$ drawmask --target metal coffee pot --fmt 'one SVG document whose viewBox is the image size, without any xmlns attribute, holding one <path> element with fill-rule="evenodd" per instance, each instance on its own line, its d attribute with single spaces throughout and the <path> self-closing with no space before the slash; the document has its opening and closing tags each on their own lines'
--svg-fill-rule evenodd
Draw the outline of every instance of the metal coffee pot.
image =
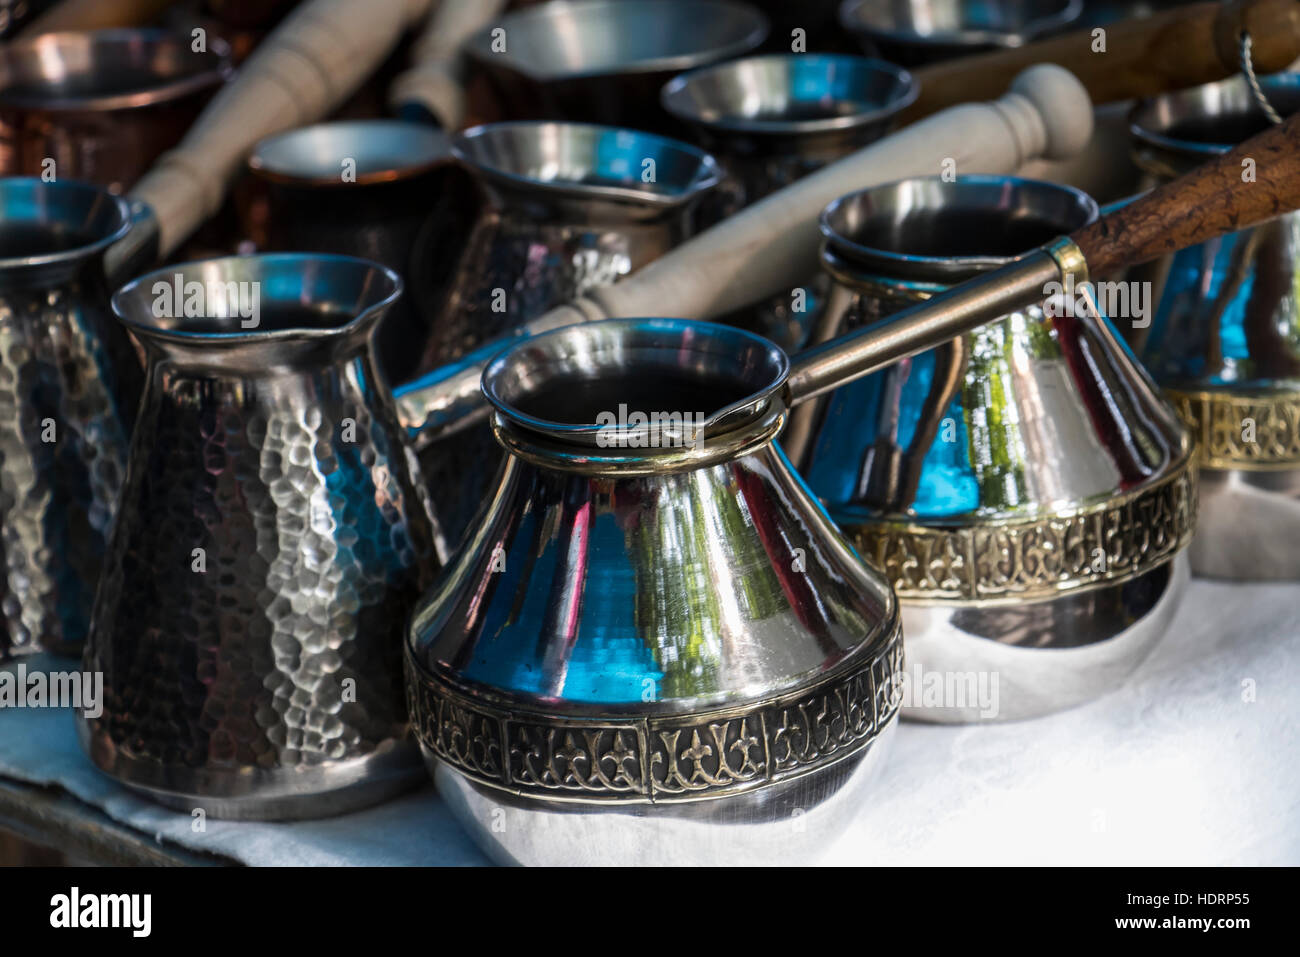
<svg viewBox="0 0 1300 957">
<path fill-rule="evenodd" d="M 1156 282 L 1154 317 L 1121 326 L 1140 358 L 1172 403 L 1193 424 L 1201 467 L 1201 519 L 1190 553 L 1194 573 L 1220 578 L 1300 580 L 1300 305 L 1295 294 L 1300 275 L 1300 215 L 1292 213 L 1259 226 L 1236 232 L 1180 252 L 1162 261 L 1163 282 Z M 1271 124 L 1243 77 L 1149 100 L 1135 108 L 1131 118 L 1135 161 L 1151 177 L 1160 182 L 1227 150 Z M 1300 75 L 1283 74 L 1261 79 L 1263 93 L 1283 117 L 1300 110 Z"/>
<path fill-rule="evenodd" d="M 650 319 L 604 321 L 569 327 L 528 340 L 493 361 L 483 379 L 497 439 L 510 454 L 486 509 L 444 576 L 413 613 L 407 652 L 411 717 L 442 797 L 490 854 L 507 863 L 669 864 L 798 862 L 841 830 L 862 803 L 894 730 L 902 652 L 897 603 L 881 577 L 863 565 L 806 490 L 773 440 L 786 418 L 782 392 L 790 364 L 781 349 L 750 333 L 713 323 Z M 640 434 L 599 426 L 603 413 L 630 406 L 634 414 L 671 406 L 671 422 Z"/>
<path fill-rule="evenodd" d="M 481 182 L 487 195 L 486 208 L 468 237 L 447 235 L 429 249 L 429 262 L 458 262 L 419 367 L 429 369 L 454 361 L 499 336 L 510 333 L 555 306 L 612 283 L 670 250 L 691 234 L 695 205 L 721 178 L 715 159 L 692 146 L 648 133 L 582 124 L 515 122 L 476 127 L 452 137 L 451 151 Z M 457 542 L 482 501 L 484 488 L 501 462 L 501 453 L 485 427 L 434 445 L 421 456 L 449 543 Z"/>
<path fill-rule="evenodd" d="M 881 573 L 862 563 L 774 443 L 790 408 L 899 361 L 924 354 L 992 321 L 994 346 L 1005 343 L 1005 330 L 1033 327 L 1031 348 L 981 349 L 971 360 L 1014 367 L 998 383 L 1038 393 L 1043 409 L 1009 405 L 993 387 L 981 421 L 1024 411 L 1042 422 L 1054 411 L 1102 462 L 1088 465 L 1090 479 L 1122 465 L 1133 473 L 1121 502 L 1087 500 L 1079 510 L 1045 495 L 1034 519 L 992 530 L 1014 541 L 1021 531 L 1042 534 L 1041 547 L 992 555 L 1009 587 L 1021 556 L 1060 573 L 1053 582 L 1070 590 L 1075 552 L 1094 535 L 1111 564 L 1091 582 L 1108 588 L 1146 562 L 1166 570 L 1151 586 L 1167 592 L 1177 580 L 1168 565 L 1191 521 L 1193 468 L 1168 474 L 1169 496 L 1142 482 L 1142 466 L 1168 467 L 1160 452 L 1189 460 L 1189 438 L 1102 320 L 1035 307 L 1051 286 L 1085 281 L 1091 266 L 1107 271 L 1300 206 L 1300 119 L 1245 146 L 1281 160 L 1265 166 L 1255 193 L 1230 183 L 1236 153 L 1095 223 L 1092 201 L 1067 189 L 1018 224 L 1009 239 L 1021 249 L 1040 228 L 1066 221 L 1082 228 L 917 305 L 807 351 L 792 363 L 770 341 L 717 324 L 668 319 L 609 320 L 562 327 L 518 343 L 492 361 L 482 377 L 496 437 L 510 453 L 487 510 L 412 616 L 407 642 L 408 693 L 413 723 L 440 793 L 473 836 L 496 858 L 509 862 L 651 864 L 792 861 L 814 856 L 860 804 L 905 690 L 898 633 L 900 607 Z M 1046 479 L 1062 434 L 1038 427 L 1032 443 L 996 447 L 995 469 L 1024 449 L 1045 466 L 1031 477 Z M 1057 625 L 1082 637 L 1077 610 Z M 1069 665 L 1071 649 L 1034 652 Z M 1018 489 L 1013 469 L 1005 469 L 1004 498 Z M 1071 476 L 1058 476 L 1057 489 L 1069 495 Z M 1000 181 L 1006 196 L 1018 194 L 1015 181 Z M 1107 416 L 1128 438 L 1109 435 Z"/>
<path fill-rule="evenodd" d="M 659 89 L 676 73 L 754 52 L 768 35 L 768 20 L 756 9 L 733 0 L 554 0 L 514 11 L 471 37 L 463 48 L 475 66 L 487 76 L 508 119 L 545 118 L 630 126 L 672 134 L 676 131 L 659 107 Z"/>
<path fill-rule="evenodd" d="M 383 798 L 410 784 L 420 765 L 408 736 L 400 673 L 400 630 L 411 605 L 439 565 L 436 530 L 415 462 L 372 352 L 372 331 L 402 288 L 394 272 L 363 260 L 326 255 L 274 254 L 181 264 L 144 275 L 115 293 L 112 306 L 146 353 L 145 384 L 113 534 L 85 651 L 85 668 L 104 674 L 104 708 L 99 718 L 77 717 L 83 746 L 99 769 L 166 805 L 232 818 L 306 817 L 342 812 Z"/>
<path fill-rule="evenodd" d="M 788 447 L 811 487 L 865 559 L 884 571 L 901 600 L 911 670 L 997 682 L 997 700 L 930 707 L 910 701 L 906 715 L 934 721 L 1014 720 L 1072 706 L 1112 689 L 1137 666 L 1168 623 L 1187 579 L 1180 553 L 1190 540 L 1195 516 L 1195 474 L 1190 437 L 1104 318 L 1046 316 L 1040 302 L 843 388 L 792 426 Z M 911 179 L 844 197 L 823 213 L 823 265 L 837 285 L 821 336 L 873 323 L 947 288 L 1012 261 L 1053 236 L 1083 227 L 1098 217 L 1095 201 L 1070 187 L 1006 177 Z"/>
<path fill-rule="evenodd" d="M 159 155 L 176 144 L 210 97 L 233 74 L 228 50 L 222 40 L 212 37 L 204 50 L 194 51 L 190 37 L 153 29 L 116 29 L 84 32 L 47 33 L 4 43 L 0 48 L 0 173 L 80 179 L 121 191 L 133 185 Z"/>
<path fill-rule="evenodd" d="M 910 67 L 975 53 L 1020 46 L 1035 39 L 1070 26 L 1083 14 L 1084 2 L 1077 0 L 938 0 L 845 0 L 840 10 L 840 25 L 859 40 L 868 54 Z"/>
<path fill-rule="evenodd" d="M 139 365 L 127 339 L 110 315 L 105 260 L 108 247 L 132 229 L 128 202 L 96 187 L 70 181 L 5 178 L 0 179 L 0 394 L 0 537 L 0 658 L 43 649 L 75 655 L 84 637 L 127 456 L 127 439 L 139 389 Z"/>
<path fill-rule="evenodd" d="M 390 382 L 402 381 L 419 371 L 420 360 L 454 271 L 456 258 L 432 253 L 441 236 L 466 236 L 479 208 L 469 175 L 451 162 L 447 135 L 432 126 L 388 118 L 316 124 L 285 132 L 258 142 L 248 160 L 249 177 L 242 190 L 241 210 L 245 233 L 260 251 L 321 252 L 357 256 L 388 266 L 404 278 L 404 295 L 385 315 L 376 333 L 377 360 Z"/>
<path fill-rule="evenodd" d="M 885 135 L 896 115 L 917 97 L 917 85 L 906 71 L 885 62 L 852 56 L 824 54 L 778 54 L 741 59 L 685 73 L 666 84 L 661 97 L 664 109 L 689 127 L 700 144 L 718 158 L 726 172 L 724 184 L 714 195 L 715 218 L 721 219 Z M 724 321 L 758 332 L 790 351 L 801 347 L 825 297 L 827 282 L 818 274 L 801 288 Z"/>
</svg>

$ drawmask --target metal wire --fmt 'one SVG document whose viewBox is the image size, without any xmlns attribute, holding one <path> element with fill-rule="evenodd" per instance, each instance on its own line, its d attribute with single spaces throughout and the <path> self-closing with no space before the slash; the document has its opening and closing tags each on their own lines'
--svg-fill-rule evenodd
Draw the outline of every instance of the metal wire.
<svg viewBox="0 0 1300 957">
<path fill-rule="evenodd" d="M 1242 70 L 1256 100 L 1270 121 L 1274 124 L 1280 124 L 1284 121 L 1269 101 L 1259 83 L 1254 67 L 1251 53 L 1252 47 L 1252 41 L 1248 31 L 1242 29 L 1239 39 L 1239 51 Z"/>
</svg>

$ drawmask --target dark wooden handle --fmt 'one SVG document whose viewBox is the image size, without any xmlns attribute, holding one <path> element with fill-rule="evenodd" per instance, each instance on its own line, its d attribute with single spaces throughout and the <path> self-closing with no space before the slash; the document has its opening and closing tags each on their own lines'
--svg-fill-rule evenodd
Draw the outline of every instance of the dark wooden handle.
<svg viewBox="0 0 1300 957">
<path fill-rule="evenodd" d="M 1070 237 L 1084 253 L 1091 275 L 1101 275 L 1120 268 L 1153 260 L 1163 255 L 1272 218 L 1300 207 L 1300 113 L 1285 122 L 1248 140 L 1235 149 L 1178 178 L 1076 232 Z"/>
<path fill-rule="evenodd" d="M 907 123 L 964 101 L 997 98 L 1020 71 L 1034 63 L 1054 62 L 1072 71 L 1083 83 L 1095 104 L 1146 96 L 1224 79 L 1240 71 L 1238 45 L 1241 29 L 1251 32 L 1252 60 L 1259 75 L 1284 70 L 1300 56 L 1300 3 L 1295 0 L 1238 0 L 1232 3 L 1202 2 L 1169 10 L 1149 17 L 1121 20 L 1105 27 L 1105 52 L 1097 52 L 1092 30 L 1076 31 L 1014 49 L 961 58 L 921 68 L 915 74 L 921 85 L 918 99 L 902 118 Z"/>
</svg>

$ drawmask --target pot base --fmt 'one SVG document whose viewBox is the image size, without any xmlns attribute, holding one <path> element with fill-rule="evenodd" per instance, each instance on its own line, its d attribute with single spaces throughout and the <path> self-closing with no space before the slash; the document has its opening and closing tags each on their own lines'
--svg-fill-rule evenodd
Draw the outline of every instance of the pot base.
<svg viewBox="0 0 1300 957">
<path fill-rule="evenodd" d="M 902 713 L 905 718 L 935 723 L 980 723 L 1026 719 L 1075 707 L 1115 689 L 1144 660 L 1171 620 L 1189 578 L 1188 559 L 1183 554 L 1130 581 L 1044 601 L 994 605 L 967 603 L 901 604 L 907 659 Z"/>
<path fill-rule="evenodd" d="M 865 806 L 870 786 L 887 757 L 898 721 L 892 719 L 871 743 L 836 762 L 805 775 L 741 794 L 690 802 L 618 804 L 550 802 L 525 797 L 470 779 L 425 750 L 425 759 L 441 797 L 476 843 L 497 863 L 548 866 L 677 866 L 796 865 L 817 860 Z"/>
<path fill-rule="evenodd" d="M 1202 469 L 1200 473 L 1200 510 L 1197 531 L 1189 549 L 1192 570 L 1197 576 L 1233 580 L 1278 581 L 1300 580 L 1300 473 L 1300 469 L 1259 471 Z"/>
<path fill-rule="evenodd" d="M 94 735 L 83 719 L 77 718 L 78 737 L 97 768 L 139 794 L 166 807 L 188 812 L 201 808 L 209 818 L 228 820 L 299 820 L 334 816 L 366 808 L 410 789 L 426 779 L 413 742 L 407 740 L 362 757 L 329 763 L 323 766 L 267 770 L 246 768 L 225 770 L 164 767 L 152 761 L 143 761 L 99 744 L 103 737 Z"/>
</svg>

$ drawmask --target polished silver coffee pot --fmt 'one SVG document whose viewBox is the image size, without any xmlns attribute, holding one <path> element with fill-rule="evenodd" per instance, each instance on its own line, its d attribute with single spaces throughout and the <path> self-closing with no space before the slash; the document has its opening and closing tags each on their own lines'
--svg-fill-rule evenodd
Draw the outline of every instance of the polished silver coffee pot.
<svg viewBox="0 0 1300 957">
<path fill-rule="evenodd" d="M 595 125 L 513 121 L 477 127 L 452 137 L 451 152 L 481 183 L 488 200 L 469 237 L 449 235 L 426 251 L 430 269 L 442 260 L 457 263 L 419 365 L 423 371 L 449 363 L 555 307 L 613 282 L 664 254 L 692 233 L 695 206 L 721 179 L 716 160 L 692 146 L 648 133 Z M 449 543 L 457 542 L 472 519 L 502 456 L 485 427 L 432 445 L 421 458 Z"/>
<path fill-rule="evenodd" d="M 419 764 L 408 736 L 400 673 L 400 628 L 411 605 L 438 567 L 437 535 L 415 458 L 395 418 L 392 400 L 373 356 L 372 333 L 402 288 L 396 274 L 368 261 L 329 255 L 275 254 L 180 264 L 144 275 L 115 293 L 113 307 L 146 354 L 145 384 L 114 530 L 85 650 L 85 668 L 104 674 L 103 714 L 78 716 L 79 735 L 94 764 L 122 782 L 169 806 L 233 818 L 309 817 L 345 811 L 378 800 L 410 784 Z"/>
<path fill-rule="evenodd" d="M 467 828 L 499 860 L 516 863 L 752 863 L 802 860 L 842 829 L 862 803 L 894 729 L 902 654 L 897 603 L 882 578 L 862 564 L 808 493 L 773 440 L 784 422 L 788 359 L 775 345 L 749 333 L 714 323 L 617 319 L 570 327 L 529 340 L 492 362 L 483 379 L 497 439 L 510 454 L 485 510 L 447 572 L 414 612 L 407 647 L 411 717 L 441 794 Z"/>
<path fill-rule="evenodd" d="M 1201 466 L 1201 520 L 1189 555 L 1197 574 L 1228 579 L 1300 580 L 1300 376 L 1300 215 L 1291 213 L 1258 226 L 1220 237 L 1165 258 L 1154 280 L 1155 314 L 1120 326 L 1168 398 L 1193 425 Z M 1140 103 L 1131 114 L 1134 158 L 1141 169 L 1155 182 L 1166 181 L 1269 127 L 1270 122 L 1243 76 Z M 1300 75 L 1281 74 L 1260 79 L 1264 96 L 1283 117 L 1300 109 Z M 1240 176 L 1248 182 L 1256 175 L 1253 165 L 1243 167 Z"/>
<path fill-rule="evenodd" d="M 1195 471 L 1190 437 L 1105 319 L 1085 314 L 1071 292 L 1068 314 L 1050 314 L 1066 298 L 1064 288 L 1055 301 L 1050 295 L 931 350 L 841 388 L 819 407 L 800 409 L 787 442 L 810 486 L 867 561 L 884 571 L 902 601 L 910 668 L 921 674 L 973 676 L 972 689 L 985 682 L 985 701 L 909 700 L 905 715 L 935 721 L 1007 720 L 1059 710 L 1112 690 L 1139 664 L 1172 617 L 1188 575 L 1180 554 L 1190 541 L 1195 518 Z M 879 322 L 893 313 L 1015 260 L 1051 237 L 1089 225 L 1099 214 L 1091 197 L 1068 187 L 1005 176 L 909 179 L 844 197 L 823 213 L 823 266 L 837 283 L 821 338 Z"/>
<path fill-rule="evenodd" d="M 108 248 L 132 229 L 129 203 L 101 189 L 76 182 L 5 177 L 0 180 L 0 405 L 0 600 L 0 658 L 43 649 L 76 655 L 84 638 L 125 465 L 130 425 L 139 391 L 139 362 L 110 313 L 105 261 Z"/>
</svg>

